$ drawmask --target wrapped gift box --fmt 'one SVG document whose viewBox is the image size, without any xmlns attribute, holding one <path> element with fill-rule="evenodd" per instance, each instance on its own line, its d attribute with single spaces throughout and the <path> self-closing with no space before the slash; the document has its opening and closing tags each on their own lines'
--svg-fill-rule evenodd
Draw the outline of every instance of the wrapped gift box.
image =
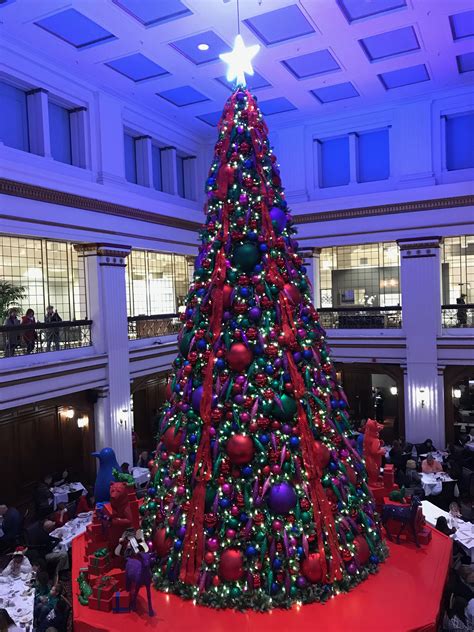
<svg viewBox="0 0 474 632">
<path fill-rule="evenodd" d="M 89 555 L 88 560 L 89 574 L 94 575 L 103 575 L 110 569 L 111 565 L 110 559 L 110 555 L 107 553 L 106 555 L 101 557 L 97 557 L 94 555 Z"/>
<path fill-rule="evenodd" d="M 108 599 L 113 596 L 118 589 L 118 583 L 114 577 L 106 575 L 99 578 L 93 579 L 91 584 L 92 592 L 92 596 L 100 601 L 100 600 L 104 599 Z"/>
<path fill-rule="evenodd" d="M 102 597 L 98 599 L 92 596 L 89 599 L 88 604 L 91 609 L 97 610 L 105 612 L 110 612 L 112 609 L 113 596 L 106 599 Z"/>
<path fill-rule="evenodd" d="M 112 609 L 114 613 L 125 613 L 130 611 L 130 593 L 127 591 L 115 591 L 112 602 Z"/>
</svg>

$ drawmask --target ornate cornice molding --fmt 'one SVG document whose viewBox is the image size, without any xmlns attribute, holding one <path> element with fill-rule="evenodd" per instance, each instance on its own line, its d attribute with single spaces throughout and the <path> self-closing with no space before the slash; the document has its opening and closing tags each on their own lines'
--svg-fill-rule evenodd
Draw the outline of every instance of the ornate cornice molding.
<svg viewBox="0 0 474 632">
<path fill-rule="evenodd" d="M 418 251 L 417 254 L 420 254 L 420 250 L 425 250 L 429 253 L 433 249 L 439 249 L 443 241 L 443 237 L 429 237 L 423 238 L 417 237 L 419 238 L 410 238 L 397 240 L 400 251 L 407 251 L 407 255 L 414 251 Z"/>
<path fill-rule="evenodd" d="M 4 178 L 0 178 L 0 194 L 9 195 L 38 201 L 96 212 L 163 225 L 169 227 L 179 228 L 196 232 L 201 226 L 198 222 L 164 215 L 106 201 L 30 184 Z"/>
<path fill-rule="evenodd" d="M 348 219 L 372 216 L 424 211 L 440 209 L 461 207 L 474 205 L 474 195 L 466 195 L 443 198 L 437 198 L 433 199 L 382 205 L 363 207 L 357 207 L 348 209 L 296 215 L 293 218 L 295 224 L 303 224 Z"/>
<path fill-rule="evenodd" d="M 126 245 L 95 243 L 83 243 L 79 244 L 75 244 L 74 249 L 79 253 L 85 256 L 95 255 L 95 256 L 119 258 L 121 260 L 127 257 L 130 253 L 131 247 Z"/>
</svg>

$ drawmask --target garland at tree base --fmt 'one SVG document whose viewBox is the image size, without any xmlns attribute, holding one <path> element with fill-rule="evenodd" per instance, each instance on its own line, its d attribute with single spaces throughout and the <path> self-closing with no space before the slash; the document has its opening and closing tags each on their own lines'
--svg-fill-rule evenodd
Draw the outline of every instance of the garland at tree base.
<svg viewBox="0 0 474 632">
<path fill-rule="evenodd" d="M 186 600 L 193 600 L 196 604 L 217 609 L 232 608 L 239 611 L 253 610 L 259 612 L 267 612 L 275 608 L 290 609 L 296 604 L 325 603 L 332 597 L 342 593 L 347 593 L 356 587 L 371 575 L 376 574 L 380 570 L 379 566 L 389 555 L 389 548 L 382 542 L 376 552 L 379 561 L 375 564 L 370 563 L 360 569 L 357 575 L 352 575 L 345 574 L 343 579 L 331 585 L 317 584 L 309 585 L 302 589 L 294 587 L 294 591 L 290 596 L 280 593 L 272 596 L 261 589 L 254 590 L 252 595 L 249 591 L 242 592 L 238 587 L 238 593 L 232 594 L 232 587 L 224 597 L 220 593 L 221 587 L 211 587 L 208 591 L 199 592 L 197 588 L 181 581 L 171 581 L 156 574 L 153 575 L 153 583 L 155 588 L 162 592 L 174 594 Z"/>
</svg>

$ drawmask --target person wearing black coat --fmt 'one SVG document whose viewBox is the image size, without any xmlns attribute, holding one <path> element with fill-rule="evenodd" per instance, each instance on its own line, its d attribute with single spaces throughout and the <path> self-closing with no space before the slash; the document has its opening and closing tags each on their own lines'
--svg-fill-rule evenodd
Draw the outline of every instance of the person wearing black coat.
<svg viewBox="0 0 474 632">
<path fill-rule="evenodd" d="M 14 507 L 8 507 L 6 503 L 0 501 L 0 544 L 11 544 L 15 543 L 20 534 L 22 526 L 22 518 L 20 512 Z"/>
</svg>

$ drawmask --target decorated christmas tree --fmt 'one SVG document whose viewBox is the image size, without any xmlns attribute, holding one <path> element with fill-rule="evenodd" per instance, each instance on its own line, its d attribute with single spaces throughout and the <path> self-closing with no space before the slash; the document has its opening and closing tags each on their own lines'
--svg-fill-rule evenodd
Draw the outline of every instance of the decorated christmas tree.
<svg viewBox="0 0 474 632">
<path fill-rule="evenodd" d="M 179 337 L 179 354 L 174 363 L 169 395 L 160 420 L 154 481 L 141 508 L 143 529 L 157 556 L 153 577 L 156 587 L 213 607 L 265 609 L 319 601 L 353 587 L 375 570 L 385 556 L 373 500 L 367 486 L 365 468 L 351 441 L 346 398 L 337 378 L 317 312 L 311 303 L 310 289 L 281 182 L 276 160 L 268 142 L 267 129 L 254 97 L 244 87 L 238 87 L 226 103 L 219 125 L 219 135 L 206 187 L 205 224 Z"/>
</svg>

